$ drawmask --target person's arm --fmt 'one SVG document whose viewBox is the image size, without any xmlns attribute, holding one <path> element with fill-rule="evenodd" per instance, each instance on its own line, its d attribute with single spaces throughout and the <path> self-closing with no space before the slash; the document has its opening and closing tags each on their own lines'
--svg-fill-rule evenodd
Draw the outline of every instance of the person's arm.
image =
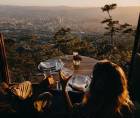
<svg viewBox="0 0 140 118">
<path fill-rule="evenodd" d="M 68 110 L 71 111 L 72 111 L 73 107 L 73 105 L 71 101 L 70 97 L 67 91 L 66 90 L 62 90 L 63 95 L 64 97 L 65 103 L 67 107 Z"/>
<path fill-rule="evenodd" d="M 73 107 L 73 106 L 72 102 L 68 93 L 68 91 L 66 91 L 66 87 L 67 83 L 71 76 L 67 79 L 62 78 L 60 73 L 59 71 L 60 78 L 60 82 L 62 86 L 62 92 L 64 97 L 65 103 L 67 107 L 68 110 L 71 111 Z"/>
</svg>

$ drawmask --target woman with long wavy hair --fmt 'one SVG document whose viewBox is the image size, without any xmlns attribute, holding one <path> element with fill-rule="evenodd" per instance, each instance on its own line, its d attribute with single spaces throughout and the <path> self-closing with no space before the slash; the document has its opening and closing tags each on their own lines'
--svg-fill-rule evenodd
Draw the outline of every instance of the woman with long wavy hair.
<svg viewBox="0 0 140 118">
<path fill-rule="evenodd" d="M 129 95 L 127 81 L 126 76 L 124 72 L 121 67 L 107 60 L 103 60 L 98 62 L 97 63 L 94 67 L 93 72 L 93 77 L 91 83 L 89 87 L 89 91 L 84 94 L 82 102 L 78 105 L 73 105 L 67 92 L 66 90 L 65 92 L 66 81 L 61 80 L 64 96 L 69 109 L 69 110 L 73 111 L 75 117 L 95 118 L 130 118 L 132 117 L 133 107 L 134 106 L 132 101 L 131 100 Z"/>
</svg>

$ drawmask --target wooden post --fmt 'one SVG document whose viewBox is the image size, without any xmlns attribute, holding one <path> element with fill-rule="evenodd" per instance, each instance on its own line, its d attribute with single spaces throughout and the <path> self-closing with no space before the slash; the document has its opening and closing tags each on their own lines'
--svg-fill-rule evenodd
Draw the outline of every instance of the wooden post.
<svg viewBox="0 0 140 118">
<path fill-rule="evenodd" d="M 139 13 L 139 18 L 136 32 L 134 44 L 132 54 L 130 66 L 129 73 L 128 77 L 129 81 L 133 81 L 130 79 L 132 78 L 132 74 L 134 62 L 135 54 L 138 52 L 140 52 L 140 15 Z"/>
<path fill-rule="evenodd" d="M 10 79 L 8 67 L 7 61 L 5 48 L 4 43 L 4 38 L 1 32 L 0 34 L 0 72 L 1 76 L 0 80 L 1 78 L 0 82 L 4 81 L 4 83 L 5 81 L 8 85 L 10 81 L 9 82 Z"/>
</svg>

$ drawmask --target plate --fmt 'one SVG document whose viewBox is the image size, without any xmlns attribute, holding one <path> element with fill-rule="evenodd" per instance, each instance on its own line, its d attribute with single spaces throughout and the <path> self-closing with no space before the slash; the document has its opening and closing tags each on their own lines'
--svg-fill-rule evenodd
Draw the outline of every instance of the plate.
<svg viewBox="0 0 140 118">
<path fill-rule="evenodd" d="M 85 92 L 88 91 L 89 86 L 91 82 L 91 78 L 89 76 L 83 75 L 75 75 L 68 81 L 66 89 L 68 91 L 81 91 Z"/>
<path fill-rule="evenodd" d="M 44 62 L 40 62 L 39 66 L 38 64 L 38 69 L 42 71 L 48 71 L 46 70 L 56 71 L 61 70 L 59 69 L 63 68 L 64 64 L 61 59 L 50 59 Z"/>
</svg>

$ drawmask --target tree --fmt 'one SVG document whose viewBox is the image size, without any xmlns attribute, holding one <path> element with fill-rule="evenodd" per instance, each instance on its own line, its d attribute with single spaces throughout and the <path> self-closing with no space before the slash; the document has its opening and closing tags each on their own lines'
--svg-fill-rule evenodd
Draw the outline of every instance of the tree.
<svg viewBox="0 0 140 118">
<path fill-rule="evenodd" d="M 129 33 L 133 31 L 132 27 L 133 26 L 127 23 L 121 24 L 120 24 L 118 20 L 114 20 L 111 14 L 109 13 L 117 7 L 117 4 L 113 3 L 114 4 L 107 4 L 103 7 L 101 7 L 101 8 L 103 12 L 107 12 L 108 16 L 108 18 L 106 18 L 100 23 L 106 24 L 106 25 L 105 29 L 109 31 L 105 34 L 110 35 L 110 37 L 109 44 L 113 46 L 114 46 L 114 36 L 115 34 L 120 32 L 125 33 Z"/>
<path fill-rule="evenodd" d="M 54 35 L 55 45 L 56 49 L 57 47 L 59 51 L 65 53 L 73 52 L 72 51 L 74 47 L 75 49 L 75 44 L 78 42 L 80 42 L 79 38 L 77 38 L 77 36 L 73 34 L 72 33 L 70 28 L 61 28 L 61 29 L 57 31 Z"/>
<path fill-rule="evenodd" d="M 108 18 L 106 18 L 100 23 L 104 23 L 102 24 L 106 23 L 107 26 L 104 28 L 109 31 L 106 33 L 110 35 L 110 39 L 109 43 L 113 45 L 114 45 L 114 42 L 113 37 L 116 31 L 117 33 L 118 29 L 116 25 L 120 24 L 119 23 L 119 21 L 115 20 L 113 20 L 112 15 L 111 17 L 110 11 L 115 9 L 117 6 L 117 4 L 109 4 L 105 5 L 105 6 L 101 8 L 103 12 L 107 12 L 108 16 Z"/>
</svg>

